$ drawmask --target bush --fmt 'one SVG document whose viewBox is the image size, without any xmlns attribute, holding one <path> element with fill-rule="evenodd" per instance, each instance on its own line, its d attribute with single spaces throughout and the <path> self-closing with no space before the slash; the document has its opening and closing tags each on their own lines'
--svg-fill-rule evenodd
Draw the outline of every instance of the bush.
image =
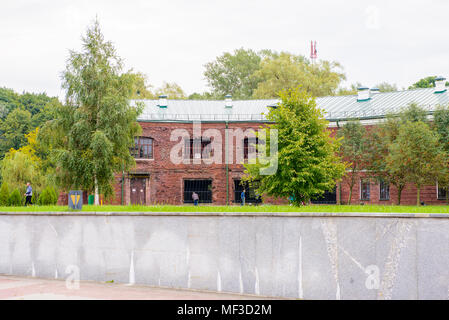
<svg viewBox="0 0 449 320">
<path fill-rule="evenodd" d="M 5 183 L 4 182 L 1 186 L 0 191 L 0 206 L 8 206 L 9 204 L 9 189 L 7 184 Z"/>
<path fill-rule="evenodd" d="M 56 192 L 54 188 L 49 186 L 44 189 L 39 197 L 38 202 L 39 205 L 54 205 L 57 203 L 58 197 Z"/>
<path fill-rule="evenodd" d="M 22 200 L 23 200 L 20 193 L 18 189 L 15 189 L 10 195 L 8 201 L 10 206 L 21 206 L 22 204 Z"/>
</svg>

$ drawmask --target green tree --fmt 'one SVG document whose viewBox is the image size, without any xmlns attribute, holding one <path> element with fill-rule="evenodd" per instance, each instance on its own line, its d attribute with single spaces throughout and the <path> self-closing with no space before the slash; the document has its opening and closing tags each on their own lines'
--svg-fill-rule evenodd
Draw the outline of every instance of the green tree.
<svg viewBox="0 0 449 320">
<path fill-rule="evenodd" d="M 13 150 L 7 153 L 5 157 L 0 164 L 0 170 L 3 182 L 8 184 L 11 189 L 16 189 L 24 190 L 26 183 L 30 181 L 35 191 L 41 190 L 45 183 L 45 179 L 39 170 L 38 164 L 31 155 L 20 151 Z"/>
<path fill-rule="evenodd" d="M 185 93 L 179 85 L 175 83 L 170 83 L 164 82 L 162 86 L 159 88 L 155 90 L 155 96 L 158 97 L 161 95 L 167 95 L 168 99 L 186 99 L 186 95 Z"/>
<path fill-rule="evenodd" d="M 57 203 L 58 197 L 56 192 L 54 188 L 50 186 L 48 186 L 42 191 L 41 195 L 40 195 L 37 203 L 40 205 L 54 205 Z"/>
<path fill-rule="evenodd" d="M 345 77 L 344 73 L 340 72 L 341 67 L 339 63 L 327 61 L 320 61 L 314 64 L 303 56 L 297 56 L 283 51 L 276 59 L 266 58 L 262 61 L 260 69 L 254 73 L 253 78 L 258 80 L 257 89 L 253 92 L 253 97 L 262 99 L 267 98 L 276 98 L 279 91 L 286 89 L 299 87 L 314 96 L 323 96 L 335 94 L 341 82 Z"/>
<path fill-rule="evenodd" d="M 9 189 L 7 183 L 2 183 L 1 187 L 0 188 L 0 206 L 8 206 L 9 204 L 9 200 L 8 202 L 9 196 Z"/>
<path fill-rule="evenodd" d="M 358 88 L 363 86 L 362 85 L 360 82 L 359 82 L 358 82 L 351 84 L 352 85 L 348 88 L 339 88 L 336 94 L 337 95 L 341 96 L 346 95 L 356 95 L 358 92 Z"/>
<path fill-rule="evenodd" d="M 254 163 L 245 164 L 245 180 L 258 185 L 257 193 L 271 196 L 287 198 L 293 196 L 293 204 L 299 205 L 321 195 L 327 190 L 333 190 L 337 182 L 343 175 L 345 171 L 345 165 L 337 155 L 339 141 L 331 137 L 327 128 L 328 122 L 324 119 L 322 111 L 317 108 L 315 100 L 307 93 L 298 89 L 283 90 L 280 94 L 281 100 L 277 108 L 272 108 L 266 117 L 275 124 L 268 125 L 269 130 L 277 129 L 278 135 L 277 142 L 278 146 L 277 153 L 270 153 L 270 157 L 277 157 L 278 164 L 276 173 L 265 175 L 263 170 L 267 166 L 259 159 Z M 272 145 L 271 135 L 267 134 L 266 142 L 258 145 L 258 151 L 264 153 Z"/>
<path fill-rule="evenodd" d="M 13 110 L 21 106 L 21 104 L 19 100 L 19 95 L 16 93 L 11 89 L 0 87 L 0 104 L 1 108 L 3 111 L 1 115 L 0 114 L 0 119 L 2 118 L 6 118 L 7 114 Z"/>
<path fill-rule="evenodd" d="M 134 99 L 154 99 L 157 97 L 152 93 L 151 89 L 152 87 L 148 82 L 147 76 L 143 74 L 138 72 L 136 73 L 131 73 L 130 71 L 130 76 L 132 77 L 133 81 L 131 98 Z"/>
<path fill-rule="evenodd" d="M 414 122 L 427 122 L 427 112 L 416 104 L 417 103 L 411 102 L 406 108 L 401 111 L 399 115 L 402 121 L 402 123 L 406 123 L 407 121 Z"/>
<path fill-rule="evenodd" d="M 396 84 L 390 84 L 386 82 L 382 82 L 374 86 L 379 89 L 380 92 L 391 92 L 398 91 Z"/>
<path fill-rule="evenodd" d="M 34 94 L 36 93 L 29 93 L 25 92 L 18 97 L 18 100 L 22 106 L 24 106 L 25 110 L 29 111 L 30 112 L 32 116 L 39 113 L 44 107 L 54 99 L 56 99 L 57 98 L 52 98 L 48 96 L 44 93 Z"/>
<path fill-rule="evenodd" d="M 3 157 L 4 154 L 12 148 L 17 149 L 25 145 L 26 141 L 25 134 L 29 133 L 32 129 L 31 113 L 21 108 L 17 108 L 10 112 L 7 117 L 4 121 L 0 123 L 0 157 Z"/>
<path fill-rule="evenodd" d="M 219 99 L 211 93 L 210 92 L 206 92 L 200 93 L 195 92 L 191 94 L 188 97 L 189 100 L 214 100 Z"/>
<path fill-rule="evenodd" d="M 8 199 L 8 202 L 9 206 L 21 206 L 23 202 L 22 196 L 21 195 L 19 189 L 14 189 L 14 190 L 10 195 Z"/>
<path fill-rule="evenodd" d="M 348 170 L 345 181 L 349 188 L 349 195 L 347 204 L 351 204 L 354 185 L 359 181 L 361 177 L 360 173 L 367 168 L 367 152 L 368 148 L 367 145 L 368 141 L 365 127 L 358 121 L 349 121 L 337 133 L 337 138 L 342 138 L 342 142 L 340 148 L 340 156 L 348 163 Z"/>
<path fill-rule="evenodd" d="M 428 124 L 421 121 L 414 122 L 408 121 L 400 126 L 398 136 L 395 142 L 390 145 L 388 156 L 386 158 L 387 166 L 393 171 L 397 171 L 404 172 L 408 182 L 413 183 L 417 189 L 417 205 L 420 205 L 420 191 L 422 186 L 429 183 L 434 183 L 440 174 L 445 165 L 443 155 L 439 141 L 439 137 L 435 132 L 431 130 Z"/>
<path fill-rule="evenodd" d="M 367 156 L 367 168 L 370 176 L 380 181 L 382 180 L 394 185 L 397 191 L 397 204 L 400 205 L 401 201 L 402 192 L 406 185 L 407 181 L 406 174 L 403 167 L 388 166 L 386 160 L 385 160 L 389 153 L 389 148 L 396 140 L 399 133 L 399 129 L 401 125 L 401 121 L 399 117 L 392 115 L 388 115 L 386 120 L 368 131 L 368 149 L 366 154 Z"/>
<path fill-rule="evenodd" d="M 140 133 L 140 127 L 136 120 L 142 109 L 140 104 L 135 107 L 130 106 L 129 99 L 131 97 L 135 78 L 129 73 L 122 73 L 122 61 L 117 55 L 112 43 L 104 40 L 97 20 L 88 29 L 86 35 L 82 38 L 83 48 L 81 52 L 71 51 L 66 68 L 63 74 L 63 87 L 66 91 L 66 105 L 58 109 L 56 118 L 51 127 L 56 130 L 65 134 L 62 142 L 63 148 L 55 148 L 57 162 L 60 169 L 59 182 L 64 188 L 81 188 L 87 191 L 95 191 L 95 204 L 99 205 L 99 197 L 100 193 L 108 197 L 112 196 L 113 192 L 114 173 L 124 170 L 128 170 L 136 164 L 128 149 L 134 145 L 134 137 Z"/>
<path fill-rule="evenodd" d="M 437 76 L 429 76 L 424 78 L 423 78 L 418 81 L 409 87 L 409 89 L 426 88 L 430 88 L 435 87 L 435 78 L 436 80 Z M 449 82 L 446 82 L 446 86 L 449 86 Z"/>
<path fill-rule="evenodd" d="M 216 60 L 205 65 L 206 70 L 204 73 L 209 86 L 212 90 L 212 94 L 222 99 L 225 95 L 230 94 L 236 99 L 250 99 L 254 91 L 257 87 L 259 80 L 253 76 L 256 71 L 260 69 L 260 64 L 262 57 L 269 53 L 269 49 L 258 54 L 258 53 L 250 49 L 239 48 L 232 53 L 227 52 L 216 58 Z"/>
</svg>

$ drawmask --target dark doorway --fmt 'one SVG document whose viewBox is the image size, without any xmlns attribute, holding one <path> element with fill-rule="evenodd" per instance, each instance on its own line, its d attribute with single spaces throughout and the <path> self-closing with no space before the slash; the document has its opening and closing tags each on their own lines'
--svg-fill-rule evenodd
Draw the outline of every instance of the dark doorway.
<svg viewBox="0 0 449 320">
<path fill-rule="evenodd" d="M 145 205 L 146 203 L 146 178 L 131 178 L 130 181 L 130 196 L 131 204 L 134 205 Z"/>
<path fill-rule="evenodd" d="M 199 199 L 199 203 L 212 203 L 212 180 L 184 180 L 184 203 L 193 203 L 192 194 L 194 192 L 198 193 Z"/>
<path fill-rule="evenodd" d="M 336 186 L 332 192 L 326 191 L 321 197 L 313 199 L 311 201 L 312 204 L 336 204 L 337 202 L 337 195 Z"/>
<path fill-rule="evenodd" d="M 234 180 L 234 202 L 236 203 L 240 203 L 242 202 L 241 197 L 242 190 L 245 189 L 245 203 L 252 203 L 257 204 L 262 202 L 261 197 L 258 197 L 254 189 L 249 186 L 248 183 L 242 183 L 241 180 Z"/>
</svg>

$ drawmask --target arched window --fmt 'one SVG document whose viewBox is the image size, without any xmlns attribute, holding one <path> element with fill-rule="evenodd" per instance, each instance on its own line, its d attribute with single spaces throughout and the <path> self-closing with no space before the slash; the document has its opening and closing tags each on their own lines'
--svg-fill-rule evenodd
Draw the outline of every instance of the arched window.
<svg viewBox="0 0 449 320">
<path fill-rule="evenodd" d="M 135 137 L 135 146 L 131 149 L 131 153 L 134 158 L 139 159 L 153 159 L 153 139 L 149 137 Z"/>
</svg>

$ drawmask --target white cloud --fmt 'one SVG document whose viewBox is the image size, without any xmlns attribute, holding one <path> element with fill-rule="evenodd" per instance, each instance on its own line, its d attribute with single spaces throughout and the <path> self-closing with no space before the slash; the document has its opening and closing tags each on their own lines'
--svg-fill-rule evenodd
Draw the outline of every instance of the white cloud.
<svg viewBox="0 0 449 320">
<path fill-rule="evenodd" d="M 60 73 L 64 68 L 69 49 L 79 50 L 81 43 L 80 39 L 89 23 L 98 15 L 106 38 L 114 42 L 127 67 L 147 74 L 152 84 L 158 86 L 164 81 L 176 81 L 189 93 L 206 89 L 206 83 L 203 77 L 204 65 L 222 53 L 241 47 L 257 49 L 268 48 L 276 50 L 283 50 L 309 55 L 310 40 L 317 40 L 319 58 L 339 61 L 345 68 L 349 83 L 359 81 L 369 86 L 384 81 L 396 83 L 401 87 L 406 87 L 423 76 L 439 74 L 449 77 L 448 59 L 449 45 L 444 36 L 448 34 L 449 28 L 446 18 L 449 11 L 449 2 L 438 0 L 424 2 L 416 0 L 408 1 L 331 1 L 317 0 L 309 2 L 273 0 L 249 1 L 230 0 L 226 1 L 135 0 L 123 1 L 45 1 L 2 1 L 0 8 L 0 86 L 11 87 L 20 92 L 24 90 L 60 95 Z"/>
</svg>

